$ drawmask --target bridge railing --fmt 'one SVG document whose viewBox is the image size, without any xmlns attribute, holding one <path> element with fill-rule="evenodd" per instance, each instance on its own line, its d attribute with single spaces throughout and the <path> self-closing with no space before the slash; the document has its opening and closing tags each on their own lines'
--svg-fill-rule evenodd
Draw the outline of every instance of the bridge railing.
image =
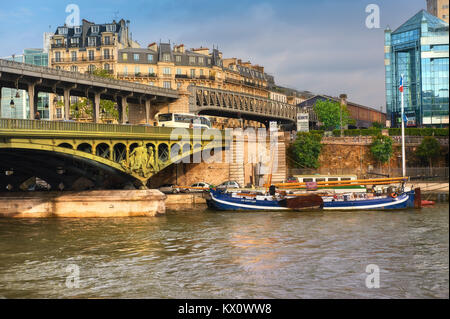
<svg viewBox="0 0 450 319">
<path fill-rule="evenodd" d="M 61 131 L 84 132 L 122 133 L 132 133 L 143 134 L 147 133 L 158 134 L 170 134 L 173 129 L 166 127 L 157 127 L 133 125 L 104 124 L 75 122 L 67 121 L 58 121 L 36 120 L 12 119 L 0 119 L 0 129 L 17 130 L 29 130 L 52 131 Z"/>
<path fill-rule="evenodd" d="M 0 59 L 0 67 L 10 67 L 24 71 L 37 72 L 45 74 L 55 75 L 60 76 L 65 76 L 81 80 L 86 80 L 103 84 L 118 85 L 122 86 L 125 89 L 134 89 L 149 90 L 160 93 L 164 95 L 178 95 L 178 91 L 170 89 L 152 86 L 147 85 L 139 83 L 135 83 L 111 78 L 107 78 L 91 75 L 93 74 L 84 74 L 62 70 L 41 66 L 36 66 L 17 62 Z"/>
</svg>

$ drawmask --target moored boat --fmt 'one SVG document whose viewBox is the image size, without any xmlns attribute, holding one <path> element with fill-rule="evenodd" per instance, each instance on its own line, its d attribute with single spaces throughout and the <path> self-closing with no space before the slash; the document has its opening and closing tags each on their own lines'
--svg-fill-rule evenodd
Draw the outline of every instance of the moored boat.
<svg viewBox="0 0 450 319">
<path fill-rule="evenodd" d="M 411 208 L 421 208 L 420 189 L 406 191 L 397 193 L 375 195 L 371 194 L 346 194 L 338 196 L 335 195 L 331 196 L 324 196 L 323 199 L 324 203 L 323 208 L 325 210 L 387 210 Z"/>
<path fill-rule="evenodd" d="M 206 200 L 208 207 L 215 210 L 232 211 L 240 210 L 245 211 L 266 211 L 289 210 L 315 210 L 322 209 L 323 205 L 323 201 L 321 197 L 315 194 L 306 194 L 303 196 L 286 196 L 272 192 L 272 194 L 232 192 L 227 192 L 223 190 L 211 189 Z"/>
</svg>

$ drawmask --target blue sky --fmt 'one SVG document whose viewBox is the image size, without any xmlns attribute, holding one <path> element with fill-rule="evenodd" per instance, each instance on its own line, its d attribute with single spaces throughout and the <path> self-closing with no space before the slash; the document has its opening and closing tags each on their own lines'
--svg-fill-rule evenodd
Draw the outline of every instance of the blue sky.
<svg viewBox="0 0 450 319">
<path fill-rule="evenodd" d="M 151 42 L 168 41 L 178 44 L 184 43 L 187 48 L 219 46 L 225 57 L 237 57 L 265 67 L 267 73 L 274 75 L 278 84 L 298 89 L 331 95 L 346 93 L 351 101 L 377 108 L 385 105 L 383 45 L 385 26 L 396 28 L 420 10 L 426 8 L 426 0 L 295 0 L 260 1 L 250 0 L 182 0 L 86 1 L 70 1 L 52 0 L 48 1 L 16 0 L 0 6 L 0 57 L 21 53 L 25 48 L 42 47 L 42 32 L 54 31 L 58 25 L 63 25 L 67 15 L 65 9 L 68 4 L 77 4 L 80 8 L 82 18 L 99 23 L 110 22 L 116 17 L 130 20 L 133 38 L 144 47 Z M 372 3 L 380 6 L 380 29 L 368 29 L 365 25 L 366 16 L 365 7 Z"/>
</svg>

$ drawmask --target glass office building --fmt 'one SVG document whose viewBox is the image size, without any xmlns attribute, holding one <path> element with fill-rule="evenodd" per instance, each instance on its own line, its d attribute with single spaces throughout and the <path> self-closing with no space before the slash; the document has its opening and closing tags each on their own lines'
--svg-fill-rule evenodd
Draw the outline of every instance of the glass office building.
<svg viewBox="0 0 450 319">
<path fill-rule="evenodd" d="M 399 84 L 400 76 L 404 75 L 404 103 L 405 113 L 408 119 L 407 126 L 415 126 L 420 127 L 424 126 L 443 127 L 448 126 L 449 121 L 449 27 L 447 23 L 423 10 L 415 15 L 393 32 L 389 29 L 385 30 L 385 51 L 386 101 L 387 119 L 392 127 L 401 127 L 401 95 L 399 91 Z"/>
<path fill-rule="evenodd" d="M 1 112 L 0 117 L 7 118 L 11 118 L 26 119 L 29 115 L 29 104 L 28 95 L 26 91 L 7 88 L 3 88 L 1 93 Z M 3 59 L 17 62 L 30 64 L 38 66 L 48 66 L 48 53 L 46 53 L 41 49 L 25 49 L 23 55 L 12 56 Z M 50 104 L 49 94 L 45 93 L 39 93 L 37 107 L 42 119 L 49 119 L 49 102 Z M 14 104 L 12 106 L 10 101 L 13 100 Z"/>
</svg>

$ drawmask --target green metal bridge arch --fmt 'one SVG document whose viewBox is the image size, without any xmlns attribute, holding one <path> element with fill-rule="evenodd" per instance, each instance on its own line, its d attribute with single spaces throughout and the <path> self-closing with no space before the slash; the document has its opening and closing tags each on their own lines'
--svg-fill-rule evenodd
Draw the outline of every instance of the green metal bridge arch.
<svg viewBox="0 0 450 319">
<path fill-rule="evenodd" d="M 130 181 L 139 186 L 144 186 L 151 177 L 174 163 L 192 156 L 209 148 L 221 148 L 225 145 L 223 135 L 219 142 L 212 143 L 212 138 L 202 138 L 202 130 L 186 130 L 189 136 L 173 136 L 173 129 L 164 127 L 134 126 L 126 125 L 40 121 L 9 119 L 0 119 L 0 170 L 21 171 L 24 178 L 31 175 L 53 182 L 52 188 L 59 182 L 64 183 L 65 174 L 69 171 L 76 176 L 82 176 L 92 180 L 96 180 L 96 174 L 89 171 L 97 171 L 97 174 L 112 176 L 121 181 Z M 8 182 L 8 177 L 2 176 L 3 182 L 2 189 Z M 64 171 L 58 174 L 55 171 Z"/>
</svg>

